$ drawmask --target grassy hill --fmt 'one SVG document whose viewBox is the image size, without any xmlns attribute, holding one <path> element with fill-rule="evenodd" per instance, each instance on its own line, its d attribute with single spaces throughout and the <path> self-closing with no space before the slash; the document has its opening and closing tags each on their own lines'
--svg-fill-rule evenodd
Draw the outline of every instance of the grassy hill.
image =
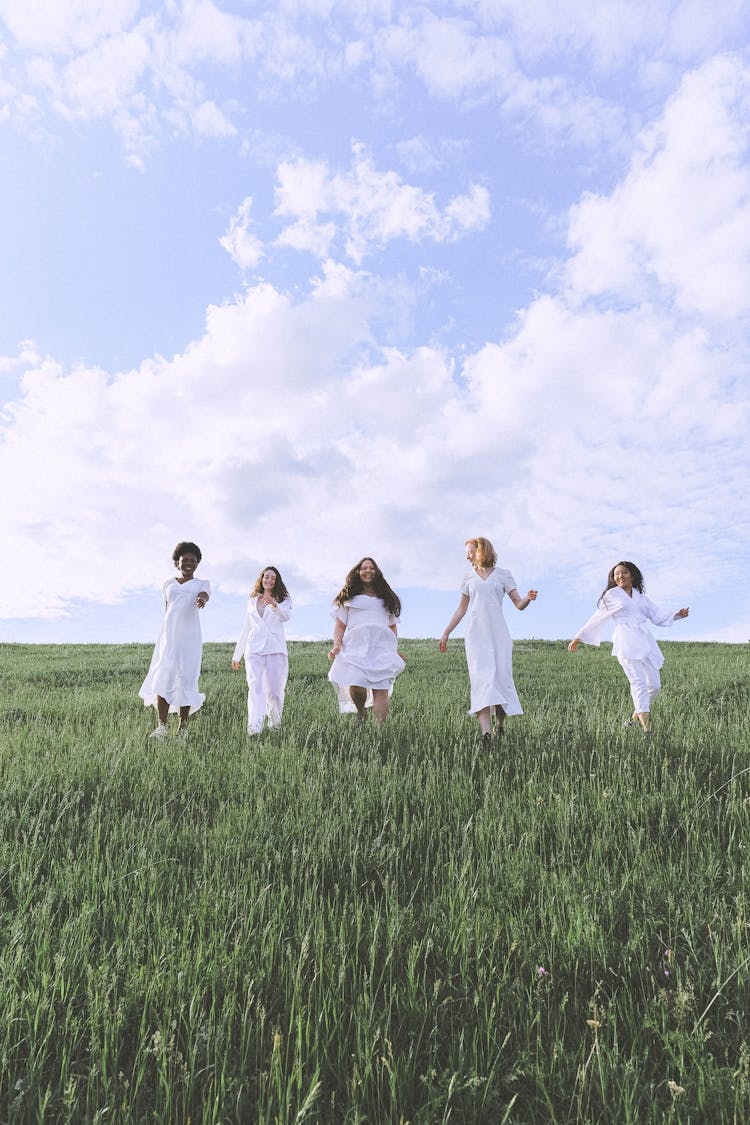
<svg viewBox="0 0 750 1125">
<path fill-rule="evenodd" d="M 186 743 L 147 741 L 154 720 L 136 696 L 152 650 L 146 646 L 0 646 L 0 1121 L 341 1122 L 726 1122 L 750 1120 L 750 884 L 746 854 L 750 838 L 750 670 L 744 646 L 663 643 L 666 662 L 651 744 L 620 725 L 630 710 L 626 679 L 606 648 L 569 655 L 561 643 L 517 642 L 514 673 L 526 715 L 509 721 L 503 744 L 484 747 L 468 709 L 468 684 L 460 641 L 442 658 L 434 641 L 403 641 L 408 659 L 383 733 L 337 714 L 323 643 L 293 643 L 283 727 L 250 742 L 245 735 L 245 675 L 230 671 L 231 645 L 206 645 L 202 685 L 208 697 Z"/>
</svg>

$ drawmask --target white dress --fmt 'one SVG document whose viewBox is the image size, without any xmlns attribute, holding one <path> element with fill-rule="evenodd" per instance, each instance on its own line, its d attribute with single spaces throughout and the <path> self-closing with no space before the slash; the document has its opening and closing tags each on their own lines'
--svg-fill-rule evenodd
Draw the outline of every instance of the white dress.
<svg viewBox="0 0 750 1125">
<path fill-rule="evenodd" d="M 390 690 L 393 682 L 406 665 L 397 650 L 397 638 L 390 626 L 397 623 L 398 618 L 387 611 L 381 598 L 358 593 L 343 606 L 335 608 L 331 615 L 336 620 L 343 621 L 346 627 L 343 635 L 340 653 L 336 656 L 328 673 L 329 680 L 336 686 L 341 710 L 352 710 L 348 690 L 351 685 L 374 690 Z"/>
<path fill-rule="evenodd" d="M 664 662 L 664 657 L 648 627 L 648 622 L 665 627 L 672 626 L 675 610 L 666 611 L 658 607 L 645 595 L 633 588 L 631 596 L 617 586 L 605 592 L 600 605 L 576 636 L 583 643 L 598 647 L 605 625 L 612 619 L 614 623 L 612 654 L 620 661 L 644 661 L 659 670 Z"/>
<path fill-rule="evenodd" d="M 177 712 L 182 706 L 189 706 L 191 714 L 198 710 L 205 700 L 205 695 L 197 690 L 202 656 L 202 639 L 199 610 L 195 600 L 202 591 L 210 595 L 210 581 L 194 578 L 182 583 L 173 577 L 164 584 L 166 611 L 147 675 L 139 692 L 145 706 L 155 706 L 157 694 L 169 703 L 171 712 Z"/>
<path fill-rule="evenodd" d="M 470 714 L 474 714 L 486 707 L 501 706 L 506 715 L 519 715 L 523 713 L 512 677 L 512 641 L 502 610 L 503 595 L 516 588 L 515 580 L 509 571 L 496 567 L 484 581 L 473 569 L 468 573 L 461 586 L 461 594 L 469 597 L 465 646 L 471 692 Z"/>
</svg>

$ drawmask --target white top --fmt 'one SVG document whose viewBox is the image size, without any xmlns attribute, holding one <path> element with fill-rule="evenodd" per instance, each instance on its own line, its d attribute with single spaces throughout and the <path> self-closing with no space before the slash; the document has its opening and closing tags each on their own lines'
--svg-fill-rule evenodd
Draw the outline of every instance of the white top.
<svg viewBox="0 0 750 1125">
<path fill-rule="evenodd" d="M 210 593 L 210 582 L 204 579 L 192 578 L 182 583 L 172 577 L 163 586 L 166 610 L 147 676 L 139 692 L 146 706 L 156 705 L 157 694 L 168 701 L 173 712 L 184 706 L 189 706 L 192 713 L 200 708 L 206 696 L 198 690 L 202 653 L 202 639 L 199 609 L 196 604 L 196 598 L 202 592 Z"/>
<path fill-rule="evenodd" d="M 290 618 L 292 605 L 291 599 L 287 598 L 275 606 L 267 605 L 260 612 L 258 604 L 261 595 L 249 598 L 243 630 L 237 642 L 232 658 L 232 662 L 239 662 L 242 656 L 277 654 L 286 654 L 287 649 L 283 625 Z"/>
<path fill-rule="evenodd" d="M 471 704 L 469 713 L 473 714 L 489 706 L 501 706 L 507 715 L 521 715 L 522 710 L 512 677 L 512 641 L 502 610 L 503 596 L 516 588 L 515 580 L 509 571 L 496 566 L 484 581 L 474 569 L 468 571 L 461 585 L 461 594 L 469 598 L 465 639 L 465 646 L 471 691 Z"/>
<path fill-rule="evenodd" d="M 646 660 L 658 669 L 664 664 L 664 658 L 648 626 L 648 622 L 667 628 L 673 624 L 675 611 L 660 609 L 645 595 L 634 588 L 630 596 L 619 587 L 613 587 L 604 594 L 600 605 L 576 636 L 583 643 L 594 646 L 599 646 L 605 626 L 610 619 L 614 621 L 613 644 L 612 654 L 620 659 Z"/>
</svg>

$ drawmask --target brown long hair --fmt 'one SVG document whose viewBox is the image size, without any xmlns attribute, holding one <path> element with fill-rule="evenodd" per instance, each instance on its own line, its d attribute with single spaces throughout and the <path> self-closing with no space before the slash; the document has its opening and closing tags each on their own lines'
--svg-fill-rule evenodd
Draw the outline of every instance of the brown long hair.
<svg viewBox="0 0 750 1125">
<path fill-rule="evenodd" d="M 274 571 L 276 577 L 276 581 L 272 591 L 273 596 L 277 602 L 282 602 L 290 597 L 289 593 L 283 581 L 279 571 L 274 565 L 268 565 L 262 569 L 249 595 L 251 598 L 264 593 L 262 581 L 264 573 L 268 570 Z"/>
<path fill-rule="evenodd" d="M 365 561 L 369 561 L 373 564 L 376 574 L 372 586 L 377 596 L 383 600 L 386 610 L 395 617 L 400 616 L 401 608 L 401 601 L 386 581 L 378 565 L 371 556 L 364 556 L 350 571 L 347 575 L 342 589 L 334 599 L 333 605 L 342 606 L 358 594 L 363 593 L 364 587 L 358 571 Z"/>
</svg>

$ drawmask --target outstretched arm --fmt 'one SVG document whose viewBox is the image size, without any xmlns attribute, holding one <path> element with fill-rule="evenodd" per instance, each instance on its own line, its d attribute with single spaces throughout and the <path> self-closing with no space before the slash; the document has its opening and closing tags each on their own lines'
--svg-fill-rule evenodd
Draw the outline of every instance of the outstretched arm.
<svg viewBox="0 0 750 1125">
<path fill-rule="evenodd" d="M 450 634 L 456 626 L 463 618 L 468 608 L 469 602 L 469 595 L 462 594 L 457 608 L 442 635 L 439 641 L 439 648 L 442 653 L 447 652 L 447 641 Z"/>
<path fill-rule="evenodd" d="M 530 603 L 536 600 L 538 593 L 536 590 L 529 590 L 526 597 L 523 599 L 516 588 L 508 592 L 508 596 L 519 611 L 525 610 Z"/>
<path fill-rule="evenodd" d="M 683 619 L 688 617 L 689 613 L 689 608 L 685 607 L 677 611 L 674 615 L 674 620 Z"/>
<path fill-rule="evenodd" d="M 346 626 L 343 621 L 337 619 L 334 626 L 333 637 L 333 644 L 331 649 L 328 654 L 328 659 L 333 660 L 341 651 L 343 637 Z"/>
</svg>

